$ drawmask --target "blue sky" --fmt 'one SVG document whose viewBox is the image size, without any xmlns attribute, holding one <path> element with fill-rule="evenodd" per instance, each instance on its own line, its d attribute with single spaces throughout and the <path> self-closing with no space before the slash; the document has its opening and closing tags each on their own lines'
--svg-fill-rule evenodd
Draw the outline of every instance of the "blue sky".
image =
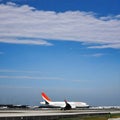
<svg viewBox="0 0 120 120">
<path fill-rule="evenodd" d="M 91 105 L 120 105 L 120 43 L 120 37 L 119 33 L 120 29 L 120 10 L 119 6 L 120 2 L 119 0 L 72 0 L 36 0 L 0 0 L 0 103 L 9 104 L 22 104 L 39 105 L 39 102 L 43 100 L 40 95 L 42 91 L 46 92 L 54 101 L 67 99 L 69 101 L 84 101 Z"/>
</svg>

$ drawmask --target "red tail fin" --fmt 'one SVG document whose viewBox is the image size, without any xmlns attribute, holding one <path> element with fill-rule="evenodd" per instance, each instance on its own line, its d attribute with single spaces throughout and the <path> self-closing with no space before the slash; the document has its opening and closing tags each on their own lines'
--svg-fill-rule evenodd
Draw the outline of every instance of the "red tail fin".
<svg viewBox="0 0 120 120">
<path fill-rule="evenodd" d="M 50 101 L 51 103 L 51 99 L 43 92 L 42 91 L 41 95 L 44 100 L 49 103 Z"/>
</svg>

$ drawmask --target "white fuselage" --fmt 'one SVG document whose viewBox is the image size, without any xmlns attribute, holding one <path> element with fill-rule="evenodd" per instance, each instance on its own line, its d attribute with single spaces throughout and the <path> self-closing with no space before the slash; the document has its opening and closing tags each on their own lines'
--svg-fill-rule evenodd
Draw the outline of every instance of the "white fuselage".
<svg viewBox="0 0 120 120">
<path fill-rule="evenodd" d="M 68 102 L 66 103 L 71 104 L 69 105 L 73 108 L 83 108 L 88 107 L 90 106 L 83 102 Z M 59 107 L 64 108 L 66 106 L 65 102 L 49 102 L 48 106 L 49 105 L 55 107 Z M 45 105 L 47 103 L 43 102 L 40 102 L 40 104 Z"/>
</svg>

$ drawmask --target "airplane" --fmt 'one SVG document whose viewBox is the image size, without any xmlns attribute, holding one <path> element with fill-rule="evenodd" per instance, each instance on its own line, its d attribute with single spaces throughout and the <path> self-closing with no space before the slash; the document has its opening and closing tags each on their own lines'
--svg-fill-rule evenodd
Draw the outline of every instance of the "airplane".
<svg viewBox="0 0 120 120">
<path fill-rule="evenodd" d="M 47 105 L 53 107 L 58 107 L 62 109 L 60 110 L 69 110 L 75 108 L 89 108 L 89 105 L 87 103 L 83 102 L 67 102 L 67 100 L 64 100 L 64 102 L 60 101 L 61 102 L 55 102 L 51 101 L 51 99 L 43 92 L 42 91 L 41 95 L 44 101 L 45 102 L 40 102 L 40 104 L 45 105 Z"/>
</svg>

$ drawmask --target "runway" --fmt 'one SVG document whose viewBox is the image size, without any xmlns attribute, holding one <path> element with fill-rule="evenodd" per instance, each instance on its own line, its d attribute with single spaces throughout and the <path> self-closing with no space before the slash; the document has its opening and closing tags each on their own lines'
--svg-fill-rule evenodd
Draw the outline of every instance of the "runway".
<svg viewBox="0 0 120 120">
<path fill-rule="evenodd" d="M 52 109 L 45 110 L 39 109 L 41 110 L 0 110 L 0 120 L 17 120 L 15 119 L 20 120 L 22 119 L 25 120 L 23 119 L 27 120 L 31 119 L 32 120 L 43 120 L 56 119 L 66 117 L 64 118 L 69 117 L 81 116 L 86 115 L 107 115 L 111 114 L 120 113 L 120 111 L 99 110 L 69 110 L 65 111 L 57 110 L 50 110 Z"/>
<path fill-rule="evenodd" d="M 86 114 L 106 114 L 110 112 L 100 111 L 80 111 L 76 110 L 72 111 L 66 111 L 54 110 L 40 111 L 36 110 L 38 111 L 34 110 L 3 110 L 5 111 L 0 111 L 0 117 L 9 117 L 24 116 L 54 116 L 58 115 L 56 116 L 71 115 L 77 115 L 81 114 L 79 115 Z"/>
</svg>

